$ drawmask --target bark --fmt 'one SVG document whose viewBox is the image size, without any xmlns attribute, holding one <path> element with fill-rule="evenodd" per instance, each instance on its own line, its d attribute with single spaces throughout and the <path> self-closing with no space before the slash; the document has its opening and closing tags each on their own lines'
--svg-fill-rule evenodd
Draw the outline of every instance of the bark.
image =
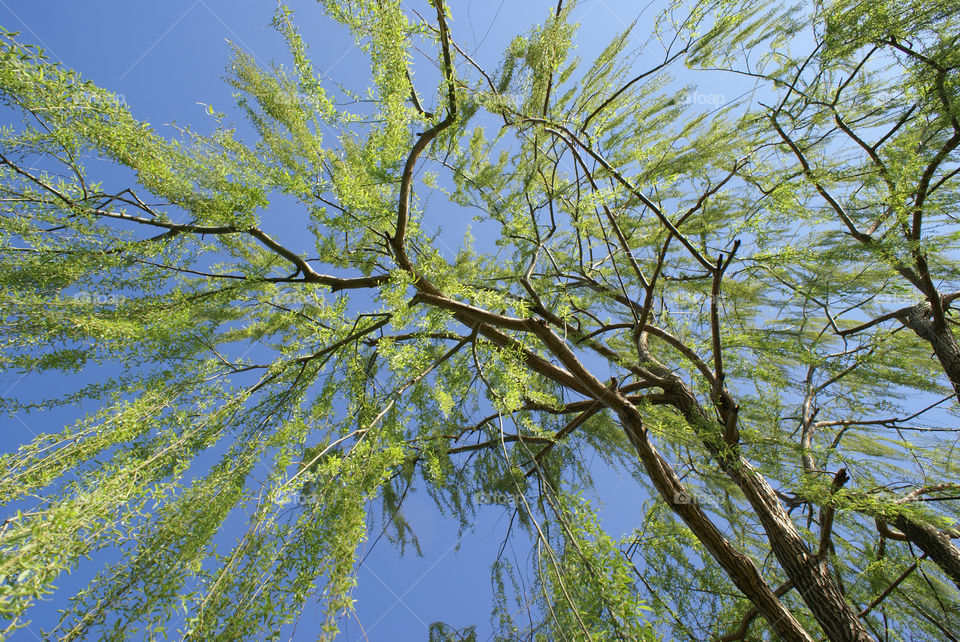
<svg viewBox="0 0 960 642">
<path fill-rule="evenodd" d="M 960 348 L 952 331 L 947 324 L 937 324 L 933 318 L 930 303 L 924 302 L 911 308 L 901 321 L 919 337 L 930 344 L 936 357 L 950 380 L 960 402 Z M 908 539 L 926 553 L 953 581 L 960 589 L 960 549 L 954 546 L 949 535 L 931 525 L 922 523 L 905 516 L 899 516 L 893 523 Z"/>
<path fill-rule="evenodd" d="M 773 553 L 830 640 L 866 642 L 872 639 L 856 612 L 846 600 L 829 569 L 827 562 L 812 552 L 786 512 L 772 488 L 749 463 L 740 458 L 738 463 L 742 470 L 731 467 L 737 474 L 733 477 L 746 495 L 763 526 Z"/>
<path fill-rule="evenodd" d="M 558 367 L 531 354 L 528 364 L 534 370 L 602 402 L 617 413 L 647 472 L 657 489 L 738 587 L 759 610 L 783 640 L 813 640 L 765 581 L 751 558 L 732 546 L 696 503 L 679 502 L 675 499 L 686 494 L 678 476 L 647 439 L 639 410 L 615 390 L 609 388 L 585 368 L 563 339 L 552 332 L 545 320 L 503 317 L 447 298 L 430 291 L 433 287 L 423 278 L 418 284 L 417 300 L 453 311 L 455 317 L 499 345 L 514 342 L 496 328 L 526 331 L 536 334 L 564 368 Z M 855 612 L 847 602 L 825 563 L 809 549 L 770 485 L 751 465 L 722 440 L 723 430 L 701 407 L 692 391 L 673 373 L 664 369 L 661 385 L 675 407 L 685 416 L 713 457 L 744 493 L 765 530 L 773 552 L 829 639 L 838 642 L 868 642 L 872 640 Z"/>
<path fill-rule="evenodd" d="M 938 326 L 931 317 L 931 309 L 929 303 L 924 302 L 912 308 L 900 320 L 919 337 L 930 343 L 935 355 L 949 379 L 960 402 L 960 348 L 953 333 L 947 324 L 943 324 Z"/>
<path fill-rule="evenodd" d="M 941 530 L 931 525 L 917 521 L 905 515 L 900 515 L 891 523 L 905 535 L 909 541 L 916 545 L 928 555 L 953 581 L 960 590 L 960 549 L 953 545 L 949 536 Z"/>
<path fill-rule="evenodd" d="M 781 503 L 774 490 L 760 473 L 733 447 L 728 447 L 719 439 L 722 429 L 706 414 L 693 395 L 681 382 L 677 381 L 671 392 L 676 395 L 675 405 L 696 430 L 698 425 L 702 443 L 744 494 L 759 519 L 776 558 L 829 639 L 836 642 L 868 642 L 873 640 L 856 612 L 847 601 L 829 569 L 827 562 L 812 551 Z M 716 433 L 716 438 L 711 438 L 711 431 Z"/>
<path fill-rule="evenodd" d="M 803 628 L 781 601 L 760 574 L 752 559 L 735 548 L 730 543 L 696 503 L 679 501 L 677 497 L 686 497 L 686 492 L 678 476 L 650 442 L 646 435 L 639 412 L 634 407 L 624 407 L 619 413 L 621 423 L 627 435 L 633 444 L 650 478 L 661 495 L 725 571 L 734 583 L 764 616 L 782 640 L 812 642 L 813 638 Z"/>
</svg>

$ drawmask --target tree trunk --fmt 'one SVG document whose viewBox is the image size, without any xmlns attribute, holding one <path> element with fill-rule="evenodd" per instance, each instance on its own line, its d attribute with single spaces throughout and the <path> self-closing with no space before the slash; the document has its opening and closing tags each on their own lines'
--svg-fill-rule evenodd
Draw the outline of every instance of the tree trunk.
<svg viewBox="0 0 960 642">
<path fill-rule="evenodd" d="M 921 338 L 930 343 L 936 357 L 950 380 L 959 401 L 960 401 L 960 348 L 953 333 L 947 325 L 938 328 L 930 316 L 930 304 L 925 302 L 914 307 L 901 321 Z"/>
<path fill-rule="evenodd" d="M 744 492 L 761 521 L 773 552 L 782 567 L 830 640 L 840 642 L 869 642 L 873 640 L 860 620 L 857 613 L 846 600 L 829 569 L 826 561 L 814 554 L 796 528 L 771 487 L 753 467 L 741 457 L 738 462 L 729 468 L 728 473 L 736 472 L 735 480 Z"/>
<path fill-rule="evenodd" d="M 702 443 L 744 494 L 760 521 L 775 556 L 783 569 L 829 639 L 835 642 L 869 642 L 873 640 L 856 612 L 846 600 L 824 560 L 815 555 L 795 526 L 773 489 L 760 473 L 732 447 L 728 447 L 719 439 L 711 439 L 709 432 L 713 426 L 718 437 L 723 431 L 704 411 L 690 391 L 678 381 L 672 392 L 677 396 L 676 406 L 692 426 L 704 426 L 701 436 Z"/>
<path fill-rule="evenodd" d="M 898 529 L 913 543 L 926 553 L 953 581 L 960 589 L 960 549 L 953 545 L 950 536 L 931 525 L 916 521 L 900 514 L 892 523 Z"/>
<path fill-rule="evenodd" d="M 752 559 L 732 546 L 697 504 L 689 501 L 678 501 L 679 497 L 687 497 L 682 483 L 672 468 L 649 441 L 642 426 L 642 420 L 636 409 L 627 407 L 619 412 L 621 423 L 627 435 L 634 446 L 650 478 L 662 496 L 726 572 L 733 582 L 764 616 L 782 640 L 813 642 L 813 638 L 808 634 L 785 606 L 760 574 Z"/>
</svg>

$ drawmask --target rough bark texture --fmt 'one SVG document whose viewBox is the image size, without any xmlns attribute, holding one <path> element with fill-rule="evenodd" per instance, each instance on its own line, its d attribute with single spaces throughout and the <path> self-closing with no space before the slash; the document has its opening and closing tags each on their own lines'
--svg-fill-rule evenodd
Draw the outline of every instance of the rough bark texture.
<svg viewBox="0 0 960 642">
<path fill-rule="evenodd" d="M 508 344 L 511 340 L 491 326 L 525 330 L 536 334 L 567 371 L 535 357 L 528 363 L 530 367 L 604 403 L 618 415 L 648 474 L 660 493 L 729 575 L 738 587 L 762 613 L 780 637 L 786 640 L 813 640 L 765 581 L 750 557 L 733 547 L 698 505 L 676 501 L 676 497 L 686 494 L 680 479 L 645 436 L 640 413 L 627 399 L 610 389 L 585 368 L 563 340 L 552 332 L 544 321 L 501 317 L 429 292 L 433 288 L 424 278 L 418 282 L 418 300 L 451 310 L 455 316 L 498 344 Z M 725 447 L 720 436 L 722 430 L 706 413 L 693 394 L 676 375 L 664 369 L 664 383 L 673 399 L 672 404 L 687 418 L 715 459 L 743 491 L 760 518 L 774 553 L 830 640 L 841 642 L 867 642 L 873 640 L 848 604 L 825 564 L 810 551 L 771 487 L 749 463 Z M 716 431 L 718 439 L 710 437 Z"/>
<path fill-rule="evenodd" d="M 679 383 L 672 391 L 678 395 L 677 406 L 693 426 L 705 426 L 702 442 L 726 473 L 742 491 L 759 519 L 776 558 L 829 639 L 838 642 L 867 642 L 873 640 L 856 612 L 846 600 L 825 561 L 813 552 L 797 529 L 771 486 L 755 468 L 737 452 L 736 447 L 727 448 L 721 440 L 709 438 L 709 427 L 715 424 L 698 404 L 690 391 Z"/>
<path fill-rule="evenodd" d="M 953 545 L 949 535 L 931 525 L 919 522 L 901 514 L 891 523 L 898 529 L 913 543 L 926 553 L 955 583 L 960 589 L 960 549 Z"/>
<path fill-rule="evenodd" d="M 953 333 L 947 325 L 938 326 L 930 316 L 931 310 L 929 303 L 924 303 L 914 307 L 902 320 L 904 324 L 916 333 L 921 338 L 930 343 L 936 357 L 950 380 L 960 402 L 960 348 Z"/>
<path fill-rule="evenodd" d="M 620 420 L 651 479 L 663 497 L 726 572 L 735 584 L 764 616 L 782 640 L 812 642 L 813 638 L 808 634 L 781 601 L 760 574 L 752 559 L 732 546 L 698 505 L 694 503 L 677 501 L 677 497 L 686 495 L 684 487 L 670 465 L 660 455 L 645 434 L 639 413 L 635 409 L 627 408 L 620 411 Z"/>
<path fill-rule="evenodd" d="M 774 554 L 782 567 L 830 640 L 867 642 L 873 640 L 860 620 L 857 613 L 846 600 L 829 569 L 827 562 L 814 554 L 796 528 L 771 487 L 748 463 L 741 459 L 738 463 L 745 469 L 736 481 L 744 491 L 761 521 Z"/>
</svg>

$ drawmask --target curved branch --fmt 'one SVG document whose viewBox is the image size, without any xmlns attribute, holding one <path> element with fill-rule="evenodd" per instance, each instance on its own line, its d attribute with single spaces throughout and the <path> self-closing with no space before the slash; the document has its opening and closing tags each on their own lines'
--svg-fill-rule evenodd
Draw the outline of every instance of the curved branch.
<svg viewBox="0 0 960 642">
<path fill-rule="evenodd" d="M 455 122 L 457 115 L 456 92 L 450 48 L 450 39 L 445 14 L 445 5 L 443 0 L 433 0 L 438 19 L 443 60 L 443 73 L 448 93 L 448 104 L 447 113 L 444 119 L 419 135 L 417 140 L 407 157 L 401 176 L 398 204 L 398 210 L 395 233 L 389 240 L 391 246 L 401 267 L 406 270 L 413 272 L 412 265 L 406 253 L 405 246 L 406 231 L 409 215 L 411 189 L 415 165 L 420 156 L 430 143 L 444 130 Z"/>
</svg>

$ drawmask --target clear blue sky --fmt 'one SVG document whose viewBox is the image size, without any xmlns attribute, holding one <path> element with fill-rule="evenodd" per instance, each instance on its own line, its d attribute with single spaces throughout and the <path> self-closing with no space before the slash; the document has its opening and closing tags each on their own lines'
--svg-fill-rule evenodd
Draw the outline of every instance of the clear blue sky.
<svg viewBox="0 0 960 642">
<path fill-rule="evenodd" d="M 0 25 L 21 33 L 21 40 L 41 45 L 52 60 L 79 71 L 85 78 L 122 96 L 137 117 L 153 124 L 161 135 L 175 137 L 171 123 L 207 132 L 215 125 L 204 105 L 235 116 L 240 132 L 244 130 L 228 85 L 221 80 L 230 55 L 228 40 L 264 64 L 289 62 L 281 39 L 270 26 L 274 3 L 245 0 L 165 0 L 161 2 L 118 0 L 40 2 L 36 0 L 0 0 Z M 455 525 L 438 514 L 432 501 L 421 493 L 409 497 L 404 506 L 408 521 L 415 524 L 423 546 L 423 558 L 409 554 L 401 560 L 392 545 L 382 540 L 366 558 L 359 572 L 360 587 L 355 592 L 358 619 L 343 621 L 341 640 L 384 640 L 424 640 L 430 621 L 441 620 L 458 627 L 475 624 L 482 640 L 488 636 L 491 601 L 489 567 L 506 532 L 511 511 L 499 505 L 482 509 L 474 532 L 458 541 Z M 556 0 L 451 0 L 454 36 L 487 68 L 494 69 L 508 40 L 556 7 Z M 291 2 L 317 68 L 338 81 L 362 83 L 368 74 L 367 61 L 342 28 L 324 18 L 317 3 L 301 0 Z M 574 15 L 582 25 L 578 38 L 578 52 L 586 61 L 641 13 L 644 4 L 621 0 L 583 0 Z M 598 471 L 599 493 L 608 508 L 602 512 L 611 534 L 618 538 L 638 525 L 643 496 L 636 493 L 637 485 L 628 478 Z M 5 450 L 12 450 L 35 433 L 55 431 L 79 414 L 77 408 L 49 413 L 0 419 Z M 83 586 L 91 574 L 82 570 L 59 583 L 61 590 L 34 611 L 34 625 L 18 633 L 16 639 L 38 639 L 39 629 L 53 626 L 68 594 Z M 36 396 L 60 382 L 2 375 L 3 395 Z M 315 639 L 319 620 L 317 604 L 309 604 L 297 629 L 285 631 L 297 639 Z M 643 21 L 655 14 L 652 5 L 639 21 L 636 45 L 649 34 Z M 424 13 L 428 6 L 425 0 L 411 0 L 410 5 Z M 518 550 L 518 564 L 525 562 L 527 550 Z M 413 64 L 424 64 L 426 59 L 419 55 Z M 99 557 L 93 561 L 101 565 L 110 559 Z"/>
</svg>

